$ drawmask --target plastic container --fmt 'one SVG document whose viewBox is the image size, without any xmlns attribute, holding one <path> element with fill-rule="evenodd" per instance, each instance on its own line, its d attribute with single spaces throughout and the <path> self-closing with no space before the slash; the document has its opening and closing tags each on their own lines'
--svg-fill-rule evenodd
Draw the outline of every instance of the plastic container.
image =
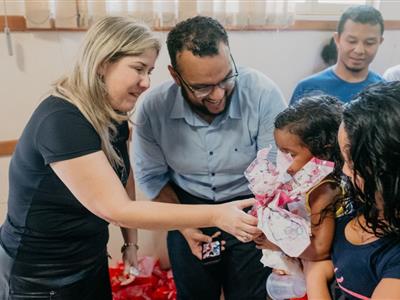
<svg viewBox="0 0 400 300">
<path fill-rule="evenodd" d="M 269 277 L 267 278 L 266 287 L 268 295 L 274 300 L 281 300 L 293 298 L 299 298 L 303 297 L 306 293 L 306 283 L 303 274 L 293 275 L 279 275 L 275 273 L 271 273 Z"/>
</svg>

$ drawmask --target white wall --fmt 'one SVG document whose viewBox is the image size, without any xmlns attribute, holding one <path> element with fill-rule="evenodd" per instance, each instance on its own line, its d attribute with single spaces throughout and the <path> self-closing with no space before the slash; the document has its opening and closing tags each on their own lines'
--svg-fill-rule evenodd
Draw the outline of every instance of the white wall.
<svg viewBox="0 0 400 300">
<path fill-rule="evenodd" d="M 0 140 L 17 138 L 20 134 L 33 109 L 51 87 L 51 83 L 69 69 L 73 63 L 75 55 L 84 34 L 83 32 L 18 32 L 12 33 L 14 56 L 8 56 L 4 34 L 0 32 L 0 98 L 1 104 L 0 121 L 8 126 L 0 126 Z M 306 76 L 324 67 L 319 55 L 323 44 L 327 42 L 332 33 L 317 31 L 284 31 L 280 32 L 268 31 L 249 32 L 230 32 L 230 40 L 232 52 L 237 64 L 253 67 L 263 72 L 274 80 L 281 88 L 286 98 L 289 98 L 297 81 Z M 385 31 L 385 39 L 372 66 L 374 70 L 381 73 L 389 66 L 400 63 L 400 30 Z M 169 62 L 167 55 L 166 47 L 163 47 L 152 76 L 152 86 L 170 78 L 166 67 Z M 164 44 L 166 33 L 158 33 Z"/>
<path fill-rule="evenodd" d="M 80 32 L 18 32 L 12 33 L 14 56 L 8 56 L 4 33 L 0 33 L 0 140 L 14 139 L 18 138 L 30 115 L 43 96 L 50 88 L 51 83 L 70 68 L 84 33 Z M 314 31 L 259 31 L 255 32 L 229 32 L 232 52 L 237 64 L 254 67 L 266 74 L 280 86 L 286 98 L 289 98 L 297 81 L 324 67 L 319 56 L 323 44 L 329 40 L 331 33 Z M 400 31 L 385 31 L 385 40 L 372 66 L 373 69 L 380 73 L 390 66 L 400 63 Z M 141 231 L 140 236 L 142 247 L 142 253 L 154 253 L 159 256 L 166 255 L 163 250 L 164 238 L 163 233 L 152 233 Z M 9 158 L 0 158 L 0 224 L 4 218 L 7 198 L 7 177 Z M 156 85 L 169 78 L 167 71 L 168 60 L 166 47 L 163 47 L 152 78 L 152 84 Z M 114 260 L 119 259 L 119 248 L 122 242 L 116 229 L 112 227 L 111 250 Z M 158 33 L 165 46 L 166 33 Z M 140 200 L 144 197 L 139 195 Z"/>
</svg>

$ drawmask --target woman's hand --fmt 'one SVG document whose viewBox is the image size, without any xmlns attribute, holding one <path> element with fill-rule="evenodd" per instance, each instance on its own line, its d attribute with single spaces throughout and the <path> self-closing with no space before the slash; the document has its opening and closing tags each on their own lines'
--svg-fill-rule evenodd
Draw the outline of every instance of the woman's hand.
<svg viewBox="0 0 400 300">
<path fill-rule="evenodd" d="M 123 274 L 125 279 L 121 281 L 121 285 L 127 285 L 134 281 L 137 275 L 138 277 L 139 273 L 138 264 L 138 259 L 137 255 L 138 247 L 135 245 L 130 245 L 128 246 L 123 248 L 122 254 L 122 258 L 124 265 L 124 270 Z"/>
<path fill-rule="evenodd" d="M 214 215 L 215 225 L 221 229 L 235 236 L 239 240 L 246 243 L 251 241 L 260 234 L 261 230 L 256 227 L 258 222 L 257 218 L 248 214 L 243 211 L 244 208 L 254 205 L 255 199 L 250 199 L 235 201 L 217 205 L 217 209 L 213 210 Z"/>
</svg>

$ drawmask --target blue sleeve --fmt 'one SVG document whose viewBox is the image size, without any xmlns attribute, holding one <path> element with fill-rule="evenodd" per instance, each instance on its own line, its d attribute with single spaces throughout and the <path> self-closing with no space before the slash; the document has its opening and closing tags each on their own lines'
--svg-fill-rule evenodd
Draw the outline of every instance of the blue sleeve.
<svg viewBox="0 0 400 300">
<path fill-rule="evenodd" d="M 400 279 L 400 245 L 399 247 L 398 245 L 393 247 L 390 251 L 388 251 L 380 262 L 378 266 L 378 271 L 380 268 L 381 272 L 381 278 L 391 278 Z"/>
<path fill-rule="evenodd" d="M 143 103 L 147 100 L 143 98 L 135 113 L 135 120 L 133 130 L 133 135 L 131 149 L 131 153 L 133 168 L 135 176 L 135 181 L 138 186 L 145 194 L 148 198 L 153 199 L 158 196 L 161 189 L 166 185 L 169 180 L 168 167 L 162 150 L 155 139 L 151 121 L 151 118 L 157 118 L 157 112 L 150 114 L 146 113 Z"/>
<path fill-rule="evenodd" d="M 304 92 L 301 84 L 302 83 L 298 84 L 293 92 L 292 96 L 289 102 L 289 105 L 291 105 L 297 102 L 298 102 L 299 99 L 303 97 Z"/>
<path fill-rule="evenodd" d="M 271 159 L 275 159 L 276 153 L 276 149 L 274 137 L 273 133 L 274 131 L 274 122 L 277 115 L 286 108 L 286 104 L 283 96 L 281 92 L 277 86 L 273 85 L 271 89 L 264 92 L 261 96 L 262 98 L 260 102 L 260 116 L 259 132 L 257 138 L 257 151 L 270 145 L 274 146 L 271 151 Z"/>
</svg>

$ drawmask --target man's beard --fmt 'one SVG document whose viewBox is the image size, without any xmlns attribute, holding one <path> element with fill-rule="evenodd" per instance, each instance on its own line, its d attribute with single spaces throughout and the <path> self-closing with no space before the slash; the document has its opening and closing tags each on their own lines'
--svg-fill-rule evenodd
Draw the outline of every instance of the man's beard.
<svg viewBox="0 0 400 300">
<path fill-rule="evenodd" d="M 345 68 L 349 71 L 353 73 L 358 73 L 364 70 L 365 70 L 365 66 L 364 68 L 354 68 L 350 67 L 346 64 L 344 64 Z"/>
<path fill-rule="evenodd" d="M 229 95 L 225 96 L 225 105 L 224 109 L 220 112 L 216 113 L 210 112 L 204 104 L 196 104 L 191 101 L 185 88 L 181 88 L 181 92 L 182 96 L 194 112 L 195 112 L 201 116 L 206 116 L 215 117 L 219 115 L 224 114 L 228 109 L 230 105 L 231 99 L 233 93 L 233 89 Z M 206 101 L 207 98 L 205 98 L 201 101 Z M 223 99 L 219 100 L 223 102 Z"/>
</svg>

